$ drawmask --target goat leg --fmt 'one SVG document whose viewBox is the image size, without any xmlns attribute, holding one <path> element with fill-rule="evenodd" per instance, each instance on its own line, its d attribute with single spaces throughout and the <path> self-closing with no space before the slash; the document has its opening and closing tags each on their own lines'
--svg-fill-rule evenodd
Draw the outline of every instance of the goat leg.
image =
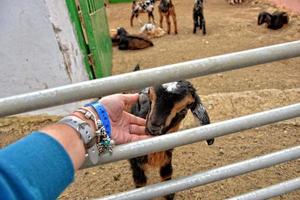
<svg viewBox="0 0 300 200">
<path fill-rule="evenodd" d="M 142 187 L 146 185 L 147 183 L 147 178 L 145 174 L 144 169 L 140 166 L 143 165 L 137 158 L 134 158 L 129 160 L 131 167 L 132 171 L 132 175 L 135 185 L 136 188 Z"/>
<path fill-rule="evenodd" d="M 170 17 L 169 13 L 166 17 L 167 25 L 167 33 L 170 34 L 171 24 Z"/>
<path fill-rule="evenodd" d="M 151 23 L 151 19 L 152 17 L 152 21 L 154 25 L 155 23 L 153 12 L 149 12 L 148 15 L 148 22 Z"/>
<path fill-rule="evenodd" d="M 133 21 L 135 14 L 133 12 L 130 19 L 130 24 L 132 28 L 133 25 Z"/>
<path fill-rule="evenodd" d="M 201 20 L 202 24 L 202 30 L 204 36 L 206 33 L 206 29 L 205 20 L 204 18 Z"/>
<path fill-rule="evenodd" d="M 175 11 L 173 11 L 172 18 L 174 26 L 174 31 L 176 35 L 178 33 L 177 28 L 177 23 Z"/>
<path fill-rule="evenodd" d="M 163 14 L 160 12 L 159 11 L 160 17 L 160 28 L 163 28 Z"/>
<path fill-rule="evenodd" d="M 172 162 L 172 150 L 167 150 L 166 153 L 169 159 L 169 162 L 160 168 L 160 174 L 162 183 L 163 181 L 167 181 L 172 179 L 172 175 L 173 171 L 171 160 Z M 167 200 L 173 200 L 175 195 L 175 193 L 171 194 L 170 194 L 163 197 Z"/>
</svg>

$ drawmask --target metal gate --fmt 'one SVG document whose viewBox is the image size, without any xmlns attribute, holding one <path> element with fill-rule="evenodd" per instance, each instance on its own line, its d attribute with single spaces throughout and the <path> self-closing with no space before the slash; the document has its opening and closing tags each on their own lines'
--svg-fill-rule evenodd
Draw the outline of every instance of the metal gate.
<svg viewBox="0 0 300 200">
<path fill-rule="evenodd" d="M 150 85 L 190 78 L 236 69 L 300 56 L 300 41 L 286 43 L 233 53 L 180 63 L 104 78 L 45 90 L 31 93 L 14 96 L 0 99 L 0 117 L 48 107 L 111 94 L 119 92 L 143 88 Z M 241 131 L 292 118 L 300 117 L 300 102 L 295 104 L 241 117 L 196 128 L 180 131 L 175 134 L 164 135 L 141 141 L 116 146 L 112 155 L 108 154 L 101 155 L 100 161 L 97 165 L 116 161 L 135 157 L 158 151 L 161 151 L 188 144 Z M 162 196 L 191 188 L 221 180 L 292 160 L 300 159 L 300 145 L 269 154 L 214 169 L 156 184 L 114 195 L 103 198 L 107 200 L 116 199 L 135 199 L 139 200 Z M 231 198 L 231 200 L 244 199 L 264 199 L 272 197 L 295 190 L 300 188 L 300 177 L 294 179 L 236 197 Z M 87 160 L 82 168 L 95 166 Z"/>
</svg>

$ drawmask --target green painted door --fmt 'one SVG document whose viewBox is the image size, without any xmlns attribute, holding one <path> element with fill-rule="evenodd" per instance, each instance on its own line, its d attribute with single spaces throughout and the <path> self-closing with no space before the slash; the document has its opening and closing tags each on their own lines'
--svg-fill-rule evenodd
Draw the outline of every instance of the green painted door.
<svg viewBox="0 0 300 200">
<path fill-rule="evenodd" d="M 83 50 L 83 53 L 86 54 L 87 59 L 93 73 L 94 78 L 98 78 L 107 76 L 111 75 L 112 59 L 112 45 L 109 32 L 109 28 L 105 9 L 103 0 L 66 0 L 68 4 L 73 4 L 77 14 L 80 26 L 75 29 L 81 29 L 81 31 L 76 30 L 77 34 L 82 34 L 77 38 L 83 38 L 85 44 L 81 45 Z M 69 10 L 71 12 L 70 7 Z"/>
</svg>

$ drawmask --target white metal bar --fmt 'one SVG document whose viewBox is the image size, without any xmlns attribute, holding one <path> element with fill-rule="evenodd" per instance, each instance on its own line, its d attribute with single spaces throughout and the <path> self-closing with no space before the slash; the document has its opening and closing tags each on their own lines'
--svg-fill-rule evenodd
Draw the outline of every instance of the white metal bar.
<svg viewBox="0 0 300 200">
<path fill-rule="evenodd" d="M 101 200 L 134 200 L 149 199 L 162 196 L 176 192 L 192 188 L 228 178 L 243 174 L 260 169 L 265 168 L 291 160 L 300 158 L 300 146 L 294 147 L 254 158 L 225 166 L 189 176 L 178 178 L 168 181 L 147 186 L 118 194 L 102 198 Z"/>
<path fill-rule="evenodd" d="M 133 90 L 143 88 L 147 86 L 173 81 L 180 80 L 222 72 L 251 66 L 300 56 L 300 41 L 296 41 L 259 48 L 227 54 L 196 60 L 163 66 L 163 67 L 149 69 L 125 74 L 118 75 L 100 79 L 78 83 L 50 89 L 35 92 L 8 97 L 0 99 L 0 117 L 31 111 L 43 108 L 65 104 L 81 100 L 99 97 L 120 92 Z"/>
<path fill-rule="evenodd" d="M 300 189 L 300 177 L 287 181 L 274 185 L 261 189 L 250 192 L 239 196 L 233 197 L 227 200 L 262 200 L 270 198 L 281 195 L 286 193 L 291 192 L 295 190 Z"/>
<path fill-rule="evenodd" d="M 189 129 L 174 133 L 156 137 L 128 144 L 120 145 L 114 147 L 113 153 L 109 155 L 109 153 L 101 155 L 100 160 L 96 165 L 112 162 L 120 160 L 132 158 L 148 154 L 148 153 L 161 151 L 184 145 L 208 139 L 213 138 L 240 131 L 276 122 L 293 118 L 300 116 L 300 103 L 291 105 L 267 111 L 257 113 L 233 119 L 212 124 L 196 128 Z M 82 168 L 96 166 L 87 159 Z"/>
</svg>

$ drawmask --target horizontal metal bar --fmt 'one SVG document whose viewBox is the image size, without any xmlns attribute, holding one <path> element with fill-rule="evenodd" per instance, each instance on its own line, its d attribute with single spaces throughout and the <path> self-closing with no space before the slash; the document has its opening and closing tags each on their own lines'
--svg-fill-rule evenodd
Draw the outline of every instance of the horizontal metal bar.
<svg viewBox="0 0 300 200">
<path fill-rule="evenodd" d="M 300 158 L 300 145 L 295 147 L 283 150 L 273 153 L 258 157 L 243 161 L 207 171 L 189 176 L 178 178 L 168 181 L 151 185 L 141 188 L 102 198 L 101 200 L 132 200 L 149 199 L 162 196 L 176 192 L 184 190 L 203 185 L 235 176 L 243 174 L 260 169 L 265 168 L 291 160 Z"/>
<path fill-rule="evenodd" d="M 65 104 L 81 100 L 99 97 L 120 92 L 144 88 L 151 85 L 197 77 L 251 66 L 300 56 L 300 40 L 292 42 L 259 48 L 227 54 L 201 59 L 163 66 L 164 67 L 155 68 L 119 75 L 64 86 L 35 92 L 8 97 L 0 99 L 0 117 L 31 111 L 43 108 Z"/>
<path fill-rule="evenodd" d="M 286 193 L 291 192 L 295 190 L 300 189 L 300 177 L 287 181 L 274 185 L 261 189 L 250 192 L 239 196 L 233 197 L 226 200 L 262 200 L 278 196 Z"/>
<path fill-rule="evenodd" d="M 174 133 L 156 137 L 128 144 L 121 145 L 115 146 L 112 154 L 107 153 L 101 155 L 100 160 L 96 165 L 112 162 L 120 160 L 132 158 L 148 154 L 148 153 L 161 151 L 188 144 L 208 139 L 226 135 L 232 133 L 276 122 L 293 118 L 300 116 L 300 103 L 291 105 L 271 110 L 253 114 L 233 119 L 212 124 L 196 128 L 189 129 Z M 82 168 L 96 166 L 87 159 Z"/>
</svg>

